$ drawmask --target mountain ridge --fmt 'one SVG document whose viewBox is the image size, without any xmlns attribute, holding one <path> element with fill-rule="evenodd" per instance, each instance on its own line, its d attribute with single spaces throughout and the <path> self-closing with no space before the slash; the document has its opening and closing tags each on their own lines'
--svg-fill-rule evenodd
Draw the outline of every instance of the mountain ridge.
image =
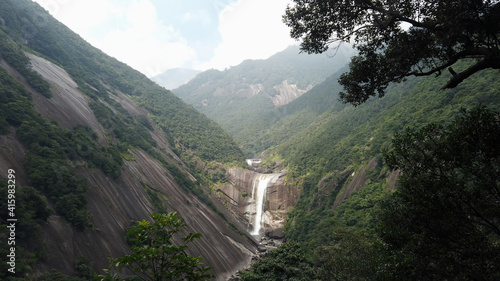
<svg viewBox="0 0 500 281">
<path fill-rule="evenodd" d="M 313 55 L 301 54 L 298 46 L 291 46 L 265 60 L 247 60 L 238 65 L 222 71 L 216 70 L 209 70 L 201 73 L 188 83 L 172 91 L 179 97 L 214 120 L 224 129 L 230 133 L 243 150 L 247 157 L 252 157 L 259 154 L 262 150 L 251 138 L 258 135 L 260 131 L 273 123 L 273 115 L 280 111 L 282 107 L 292 102 L 347 64 L 348 59 L 355 53 L 349 46 L 346 45 L 339 49 L 333 60 L 326 59 L 326 55 Z"/>
<path fill-rule="evenodd" d="M 182 68 L 172 68 L 174 69 L 169 69 L 155 76 L 151 77 L 151 81 L 152 80 L 157 83 L 161 86 L 165 88 L 170 90 L 175 89 L 187 83 L 192 79 L 198 74 L 202 71 L 192 69 Z"/>
<path fill-rule="evenodd" d="M 75 264 L 82 258 L 92 261 L 90 267 L 100 273 L 109 266 L 107 257 L 117 257 L 128 252 L 129 246 L 125 239 L 125 231 L 133 221 L 147 219 L 152 212 L 178 211 L 189 226 L 188 231 L 202 233 L 203 237 L 191 246 L 188 253 L 192 255 L 201 255 L 206 263 L 213 266 L 218 279 L 222 280 L 250 262 L 251 254 L 257 250 L 255 238 L 245 234 L 245 228 L 216 200 L 208 192 L 210 171 L 196 169 L 195 164 L 201 161 L 206 165 L 221 162 L 231 165 L 244 164 L 242 154 L 228 135 L 214 123 L 185 103 L 138 72 L 95 49 L 53 18 L 37 4 L 26 0 L 0 2 L 0 45 L 1 66 L 0 71 L 0 143 L 0 167 L 16 171 L 19 214 L 17 271 L 20 275 L 36 277 L 55 269 L 65 274 L 76 275 Z M 6 174 L 1 174 L 0 189 L 7 188 Z M 7 207 L 2 200 L 0 215 L 5 219 Z M 4 279 L 8 271 L 4 262 L 0 276 Z M 162 106 L 163 111 L 154 111 L 155 106 Z M 3 254 L 7 245 L 3 243 L 0 250 Z M 0 233 L 6 234 L 6 227 Z"/>
</svg>

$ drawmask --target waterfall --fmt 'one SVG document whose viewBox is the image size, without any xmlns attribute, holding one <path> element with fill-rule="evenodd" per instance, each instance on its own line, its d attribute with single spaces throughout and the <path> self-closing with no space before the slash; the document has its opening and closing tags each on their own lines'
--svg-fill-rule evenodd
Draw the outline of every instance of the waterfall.
<svg viewBox="0 0 500 281">
<path fill-rule="evenodd" d="M 262 227 L 262 217 L 264 212 L 266 191 L 269 183 L 274 183 L 281 174 L 259 174 L 254 180 L 253 184 L 252 197 L 255 201 L 256 213 L 254 217 L 253 228 L 251 232 L 252 235 L 259 235 Z"/>
</svg>

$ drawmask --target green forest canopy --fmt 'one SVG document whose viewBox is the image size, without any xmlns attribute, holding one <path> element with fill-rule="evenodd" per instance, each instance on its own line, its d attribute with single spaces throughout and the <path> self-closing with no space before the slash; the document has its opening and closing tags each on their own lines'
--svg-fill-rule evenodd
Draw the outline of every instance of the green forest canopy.
<svg viewBox="0 0 500 281">
<path fill-rule="evenodd" d="M 448 68 L 453 75 L 442 88 L 453 88 L 475 73 L 488 68 L 500 69 L 500 22 L 498 18 L 500 11 L 500 2 L 495 0 L 475 1 L 471 0 L 393 1 L 352 0 L 346 1 L 294 0 L 294 5 L 288 7 L 283 18 L 285 23 L 291 28 L 291 37 L 302 40 L 301 48 L 307 52 L 316 53 L 324 52 L 335 42 L 354 42 L 360 54 L 352 59 L 349 72 L 345 73 L 339 81 L 344 87 L 346 92 L 339 95 L 346 102 L 358 105 L 366 101 L 369 97 L 377 95 L 381 98 L 390 82 L 399 82 L 409 76 L 427 76 L 433 74 L 439 75 Z M 457 73 L 452 67 L 455 62 L 472 57 L 476 61 L 468 68 Z"/>
</svg>

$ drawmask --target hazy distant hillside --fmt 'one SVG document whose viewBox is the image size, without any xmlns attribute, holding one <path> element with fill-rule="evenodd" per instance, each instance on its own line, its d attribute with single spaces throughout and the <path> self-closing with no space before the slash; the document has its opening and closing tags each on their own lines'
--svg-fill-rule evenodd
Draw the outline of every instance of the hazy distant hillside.
<svg viewBox="0 0 500 281">
<path fill-rule="evenodd" d="M 268 121 L 266 126 L 262 127 L 260 133 L 243 143 L 252 150 L 260 152 L 280 144 L 304 130 L 322 114 L 326 111 L 339 111 L 348 106 L 338 100 L 338 92 L 342 90 L 337 81 L 341 74 L 347 70 L 347 65 L 321 83 L 314 87 L 309 91 L 290 103 L 281 107 L 275 109 L 267 115 L 263 115 L 262 118 Z"/>
<path fill-rule="evenodd" d="M 171 69 L 166 71 L 151 78 L 151 79 L 157 83 L 161 86 L 167 89 L 174 89 L 180 86 L 185 84 L 195 77 L 195 76 L 201 72 L 201 71 L 191 69 L 179 68 Z"/>
<path fill-rule="evenodd" d="M 347 64 L 353 52 L 348 46 L 342 46 L 332 58 L 326 54 L 318 55 L 311 55 L 300 53 L 298 46 L 291 46 L 285 50 L 265 60 L 247 60 L 239 65 L 223 71 L 209 70 L 202 73 L 185 85 L 176 89 L 174 93 L 214 120 L 233 136 L 248 157 L 261 151 L 251 143 L 253 138 L 257 137 L 275 121 L 276 110 L 295 100 Z"/>
</svg>

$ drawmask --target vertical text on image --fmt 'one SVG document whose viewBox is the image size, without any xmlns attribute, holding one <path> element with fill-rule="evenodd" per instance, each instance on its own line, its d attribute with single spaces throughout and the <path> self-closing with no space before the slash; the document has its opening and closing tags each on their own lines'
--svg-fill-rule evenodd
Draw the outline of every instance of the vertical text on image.
<svg viewBox="0 0 500 281">
<path fill-rule="evenodd" d="M 16 210 L 16 200 L 15 202 L 16 184 L 15 172 L 13 169 L 9 169 L 7 179 L 8 177 L 7 202 L 8 214 L 7 223 L 7 227 L 9 231 L 7 238 L 7 244 L 10 246 L 9 251 L 7 264 L 9 265 L 8 271 L 11 273 L 15 273 L 16 249 L 16 224 L 17 220 L 15 212 Z"/>
</svg>

